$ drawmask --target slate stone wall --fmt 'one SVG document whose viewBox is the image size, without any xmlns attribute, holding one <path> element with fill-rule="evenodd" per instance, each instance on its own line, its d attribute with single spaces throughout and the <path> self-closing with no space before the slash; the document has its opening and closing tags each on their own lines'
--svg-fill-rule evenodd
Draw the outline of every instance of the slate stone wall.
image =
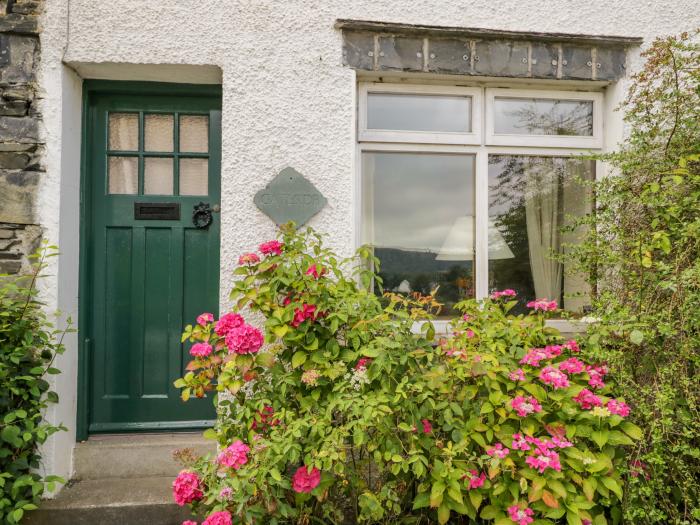
<svg viewBox="0 0 700 525">
<path fill-rule="evenodd" d="M 38 247 L 41 237 L 41 228 L 37 225 L 36 208 L 38 182 L 44 171 L 41 162 L 43 147 L 39 133 L 41 116 L 37 107 L 37 76 L 40 48 L 38 18 L 45 0 L 0 0 L 0 273 L 14 274 L 26 270 L 28 263 L 27 256 Z"/>
</svg>

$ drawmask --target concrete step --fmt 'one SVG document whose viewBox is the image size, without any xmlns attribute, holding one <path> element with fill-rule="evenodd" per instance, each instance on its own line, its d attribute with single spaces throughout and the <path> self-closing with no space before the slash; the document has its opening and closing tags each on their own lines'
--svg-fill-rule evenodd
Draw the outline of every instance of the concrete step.
<svg viewBox="0 0 700 525">
<path fill-rule="evenodd" d="M 203 439 L 202 434 L 198 433 L 136 434 L 106 435 L 93 436 L 85 442 L 76 444 L 74 451 L 74 480 L 91 480 L 111 478 L 145 478 L 170 476 L 174 477 L 183 467 L 173 459 L 173 452 L 180 449 L 188 448 L 193 449 L 196 454 L 204 455 L 215 451 L 216 445 L 213 441 Z"/>
<path fill-rule="evenodd" d="M 115 478 L 74 482 L 65 487 L 54 500 L 45 500 L 38 510 L 29 513 L 23 523 L 29 525 L 180 525 L 184 520 L 193 519 L 187 507 L 179 507 L 174 503 L 171 490 L 173 478 L 169 476 L 160 477 Z"/>
</svg>

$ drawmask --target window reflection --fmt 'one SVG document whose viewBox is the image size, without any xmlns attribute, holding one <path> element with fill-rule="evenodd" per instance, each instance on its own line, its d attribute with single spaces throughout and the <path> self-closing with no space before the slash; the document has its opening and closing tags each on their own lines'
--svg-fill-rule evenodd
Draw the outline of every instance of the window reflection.
<svg viewBox="0 0 700 525">
<path fill-rule="evenodd" d="M 525 98 L 516 98 L 496 97 L 494 103 L 494 130 L 496 134 L 556 135 L 575 136 L 593 136 L 593 102 L 589 100 L 568 100 Z"/>
<path fill-rule="evenodd" d="M 584 276 L 572 272 L 551 255 L 563 253 L 571 244 L 580 240 L 583 231 L 567 231 L 574 219 L 592 211 L 593 201 L 589 186 L 585 183 L 594 180 L 594 161 L 575 158 L 493 155 L 489 159 L 489 217 L 512 253 L 513 257 L 489 260 L 489 289 L 514 288 L 523 302 L 534 297 L 555 299 L 568 311 L 581 311 L 588 302 L 585 295 L 588 291 Z M 490 230 L 490 243 L 494 236 Z"/>
<path fill-rule="evenodd" d="M 471 96 L 422 95 L 379 93 L 369 93 L 367 101 L 367 125 L 368 129 L 449 132 L 463 133 L 471 131 Z"/>
<path fill-rule="evenodd" d="M 418 292 L 426 295 L 439 286 L 437 299 L 444 304 L 443 315 L 453 315 L 452 305 L 461 300 L 474 296 L 473 256 L 474 246 L 474 155 L 465 155 L 367 152 L 363 154 L 363 166 L 364 242 L 375 246 L 375 254 L 381 261 L 380 276 L 384 279 L 384 289 L 403 293 Z"/>
</svg>

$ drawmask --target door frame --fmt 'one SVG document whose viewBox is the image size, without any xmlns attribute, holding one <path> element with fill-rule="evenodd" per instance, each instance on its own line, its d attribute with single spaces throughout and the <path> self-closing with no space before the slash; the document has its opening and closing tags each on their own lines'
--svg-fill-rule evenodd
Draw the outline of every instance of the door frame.
<svg viewBox="0 0 700 525">
<path fill-rule="evenodd" d="M 95 132 L 95 125 L 89 110 L 92 99 L 97 95 L 111 94 L 132 95 L 146 94 L 150 95 L 213 96 L 222 97 L 222 88 L 220 84 L 188 84 L 157 82 L 133 81 L 84 80 L 82 98 L 80 174 L 80 213 L 79 234 L 80 238 L 79 271 L 78 330 L 78 367 L 76 429 L 76 441 L 82 441 L 88 438 L 90 396 L 91 388 L 91 342 L 88 331 L 91 321 L 90 301 L 92 296 L 92 267 L 90 259 L 91 248 L 92 182 L 88 175 L 93 132 Z"/>
</svg>

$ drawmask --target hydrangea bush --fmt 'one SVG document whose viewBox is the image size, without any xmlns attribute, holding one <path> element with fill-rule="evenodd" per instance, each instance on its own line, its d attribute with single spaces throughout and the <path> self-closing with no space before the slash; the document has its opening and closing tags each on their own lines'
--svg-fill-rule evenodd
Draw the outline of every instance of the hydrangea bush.
<svg viewBox="0 0 700 525">
<path fill-rule="evenodd" d="M 617 471 L 625 446 L 640 436 L 640 430 L 625 419 L 630 410 L 623 400 L 612 396 L 606 365 L 588 362 L 585 349 L 544 324 L 557 303 L 541 298 L 530 303 L 531 315 L 509 316 L 516 291 L 504 289 L 483 302 L 465 301 L 458 306 L 465 314 L 452 323 L 453 335 L 437 340 L 431 320 L 438 306 L 432 297 L 377 296 L 369 287 L 382 284 L 367 268 L 378 264 L 366 247 L 354 258 L 343 261 L 322 245 L 321 238 L 310 230 L 298 234 L 291 226 L 282 228 L 280 239 L 262 243 L 257 252 L 241 255 L 231 298 L 236 307 L 216 320 L 207 312 L 186 328 L 183 339 L 193 342 L 187 374 L 176 382 L 184 400 L 210 395 L 221 411 L 216 428 L 205 433 L 218 441 L 219 451 L 214 457 L 190 458 L 172 486 L 176 503 L 191 506 L 207 525 L 242 523 L 445 523 L 494 522 L 498 525 L 617 523 L 623 483 Z"/>
</svg>

